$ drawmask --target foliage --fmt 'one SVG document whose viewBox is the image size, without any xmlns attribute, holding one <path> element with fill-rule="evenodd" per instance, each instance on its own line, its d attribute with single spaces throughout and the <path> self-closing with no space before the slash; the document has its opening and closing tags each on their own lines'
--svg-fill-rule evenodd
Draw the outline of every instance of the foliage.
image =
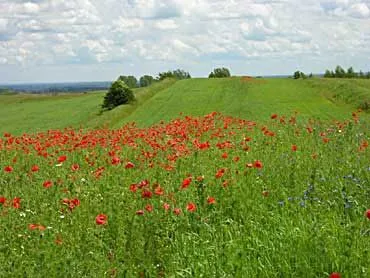
<svg viewBox="0 0 370 278">
<path fill-rule="evenodd" d="M 223 67 L 221 68 L 216 68 L 209 74 L 209 78 L 226 78 L 231 76 L 230 71 L 228 68 Z"/>
<path fill-rule="evenodd" d="M 167 78 L 174 78 L 178 80 L 186 79 L 190 79 L 191 77 L 191 75 L 187 72 L 183 70 L 179 69 L 172 71 L 162 72 L 158 74 L 157 80 L 161 81 Z"/>
<path fill-rule="evenodd" d="M 356 72 L 352 66 L 347 69 L 349 70 L 345 71 L 340 65 L 336 66 L 335 71 L 326 70 L 324 76 L 326 78 L 359 78 L 363 79 L 366 78 L 370 79 L 370 72 L 369 72 L 366 74 L 365 75 L 363 71 Z"/>
<path fill-rule="evenodd" d="M 307 79 L 307 78 L 306 74 L 300 71 L 295 71 L 293 75 L 293 78 L 296 79 L 302 78 L 303 79 Z M 309 76 L 309 78 L 312 78 L 313 77 L 312 72 Z"/>
<path fill-rule="evenodd" d="M 114 82 L 113 82 L 109 90 L 105 96 L 103 101 L 102 108 L 105 109 L 110 110 L 120 105 L 125 104 L 132 102 L 135 98 L 132 90 L 120 79 Z"/>
<path fill-rule="evenodd" d="M 143 75 L 145 76 L 140 77 L 139 81 L 140 87 L 145 87 L 149 86 L 156 81 L 153 76 L 147 75 Z"/>
<path fill-rule="evenodd" d="M 125 76 L 121 75 L 117 80 L 121 80 L 122 81 L 130 88 L 134 88 L 138 87 L 138 83 L 139 84 L 135 76 Z"/>
</svg>

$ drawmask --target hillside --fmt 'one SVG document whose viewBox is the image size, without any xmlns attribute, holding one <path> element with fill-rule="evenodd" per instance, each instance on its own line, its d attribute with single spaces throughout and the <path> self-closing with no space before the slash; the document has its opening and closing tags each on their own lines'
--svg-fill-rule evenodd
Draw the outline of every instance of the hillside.
<svg viewBox="0 0 370 278">
<path fill-rule="evenodd" d="M 299 112 L 300 118 L 341 119 L 347 118 L 352 111 L 370 99 L 370 80 L 362 80 L 315 79 L 309 80 L 232 78 L 225 79 L 211 79 L 195 78 L 181 81 L 167 80 L 146 88 L 135 89 L 135 93 L 138 100 L 134 105 L 125 105 L 99 115 L 99 110 L 105 91 L 83 94 L 63 94 L 55 96 L 39 95 L 0 95 L 0 132 L 10 132 L 15 134 L 67 127 L 74 127 L 95 128 L 103 126 L 118 127 L 127 122 L 135 121 L 140 125 L 147 126 L 162 120 L 168 120 L 178 117 L 180 113 L 188 115 L 202 115 L 215 111 L 230 115 L 257 120 L 266 119 L 273 113 L 290 116 L 294 111 Z"/>
</svg>

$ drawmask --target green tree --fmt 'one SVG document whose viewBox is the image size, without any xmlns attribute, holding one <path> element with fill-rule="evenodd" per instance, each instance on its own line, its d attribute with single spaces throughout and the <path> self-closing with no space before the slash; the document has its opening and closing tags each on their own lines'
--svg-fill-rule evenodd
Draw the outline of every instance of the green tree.
<svg viewBox="0 0 370 278">
<path fill-rule="evenodd" d="M 356 74 L 353 68 L 354 67 L 349 67 L 351 68 L 348 68 L 346 76 L 348 78 L 352 78 L 356 77 Z"/>
<path fill-rule="evenodd" d="M 223 67 L 221 68 L 216 68 L 209 74 L 209 78 L 224 78 L 229 77 L 231 76 L 230 71 L 228 68 Z"/>
<path fill-rule="evenodd" d="M 335 69 L 335 77 L 338 78 L 342 78 L 346 77 L 346 72 L 341 66 L 337 65 Z"/>
<path fill-rule="evenodd" d="M 145 87 L 150 86 L 153 82 L 154 84 L 155 80 L 154 77 L 153 77 L 149 75 L 145 75 L 141 77 L 140 77 L 139 81 L 140 87 Z"/>
<path fill-rule="evenodd" d="M 324 77 L 327 78 L 331 78 L 332 76 L 331 71 L 327 69 L 325 72 Z"/>
<path fill-rule="evenodd" d="M 301 72 L 299 71 L 295 71 L 293 75 L 294 80 L 295 79 L 299 79 L 301 76 Z"/>
<path fill-rule="evenodd" d="M 365 78 L 365 76 L 363 72 L 362 71 L 361 69 L 359 73 L 359 78 Z"/>
<path fill-rule="evenodd" d="M 113 82 L 107 93 L 104 97 L 104 102 L 103 100 L 102 108 L 105 109 L 110 110 L 120 105 L 129 103 L 135 100 L 135 98 L 132 90 L 120 79 L 114 82 Z"/>
<path fill-rule="evenodd" d="M 187 79 L 191 78 L 190 73 L 180 69 L 176 69 L 178 70 L 163 72 L 158 74 L 158 75 L 157 79 L 160 81 L 164 80 L 166 78 L 175 78 L 179 80 L 183 79 Z"/>
<path fill-rule="evenodd" d="M 129 88 L 134 88 L 138 87 L 138 82 L 135 76 L 126 76 L 120 75 L 122 76 L 119 76 L 118 80 L 120 80 L 124 82 Z"/>
</svg>

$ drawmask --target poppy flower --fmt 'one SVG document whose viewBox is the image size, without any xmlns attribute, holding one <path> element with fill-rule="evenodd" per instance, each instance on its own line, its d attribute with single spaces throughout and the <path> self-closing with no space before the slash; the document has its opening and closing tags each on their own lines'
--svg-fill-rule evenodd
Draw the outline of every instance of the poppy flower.
<svg viewBox="0 0 370 278">
<path fill-rule="evenodd" d="M 36 172 L 39 171 L 39 166 L 37 165 L 33 165 L 31 169 L 32 172 Z"/>
<path fill-rule="evenodd" d="M 137 210 L 136 213 L 136 215 L 143 215 L 144 213 L 144 211 L 142 210 Z"/>
<path fill-rule="evenodd" d="M 46 181 L 44 181 L 43 186 L 45 188 L 50 188 L 52 185 L 53 184 L 52 181 L 48 180 Z"/>
<path fill-rule="evenodd" d="M 125 166 L 126 169 L 134 168 L 135 165 L 131 162 L 127 162 L 127 164 Z"/>
<path fill-rule="evenodd" d="M 164 202 L 163 207 L 165 210 L 166 211 L 168 211 L 170 207 L 170 204 L 166 203 L 165 204 Z"/>
<path fill-rule="evenodd" d="M 173 213 L 176 215 L 180 215 L 181 213 L 181 209 L 179 208 L 174 208 Z"/>
<path fill-rule="evenodd" d="M 145 199 L 150 199 L 152 196 L 152 192 L 148 190 L 146 190 L 146 189 L 142 191 L 142 198 Z"/>
<path fill-rule="evenodd" d="M 135 193 L 136 192 L 138 188 L 136 184 L 131 184 L 129 188 L 131 192 Z"/>
<path fill-rule="evenodd" d="M 207 199 L 207 203 L 211 205 L 212 204 L 216 204 L 216 201 L 214 197 L 209 196 Z"/>
<path fill-rule="evenodd" d="M 279 116 L 276 114 L 272 114 L 271 117 L 271 119 L 275 119 Z"/>
<path fill-rule="evenodd" d="M 80 170 L 78 169 L 80 168 L 79 164 L 74 164 L 71 166 L 71 170 L 74 171 Z"/>
<path fill-rule="evenodd" d="M 159 185 L 157 186 L 156 187 L 154 191 L 155 194 L 159 196 L 163 195 L 164 193 L 164 192 L 163 188 Z"/>
<path fill-rule="evenodd" d="M 13 171 L 13 167 L 11 166 L 6 166 L 5 168 L 4 166 L 4 171 L 8 173 L 11 173 Z"/>
<path fill-rule="evenodd" d="M 293 145 L 292 144 L 291 149 L 293 152 L 297 151 L 297 146 L 296 145 Z"/>
<path fill-rule="evenodd" d="M 224 152 L 221 157 L 224 159 L 228 158 L 228 153 Z"/>
<path fill-rule="evenodd" d="M 13 208 L 19 209 L 20 207 L 21 198 L 17 197 L 14 197 L 12 202 Z"/>
<path fill-rule="evenodd" d="M 223 169 L 219 169 L 216 174 L 215 177 L 217 178 L 221 178 L 224 174 L 225 173 L 225 169 L 221 168 Z"/>
<path fill-rule="evenodd" d="M 95 221 L 96 219 L 96 224 L 99 225 L 105 225 L 107 222 L 108 217 L 104 214 L 99 214 L 98 216 L 97 214 Z"/>
<path fill-rule="evenodd" d="M 60 163 L 61 163 L 65 161 L 66 161 L 67 157 L 68 156 L 63 155 L 59 157 L 57 161 Z"/>
<path fill-rule="evenodd" d="M 330 274 L 329 277 L 330 278 L 341 278 L 341 277 L 340 273 L 336 272 L 334 272 Z"/>
<path fill-rule="evenodd" d="M 365 216 L 370 220 L 370 209 L 369 209 L 365 212 Z"/>
<path fill-rule="evenodd" d="M 0 196 L 0 204 L 3 204 L 4 205 L 6 201 L 6 198 L 4 196 Z"/>
<path fill-rule="evenodd" d="M 153 206 L 149 204 L 148 203 L 145 207 L 145 210 L 149 212 L 152 212 L 153 210 Z"/>
<path fill-rule="evenodd" d="M 262 194 L 264 197 L 268 197 L 269 195 L 269 191 L 265 190 L 263 192 L 262 190 Z"/>
<path fill-rule="evenodd" d="M 258 160 L 257 160 L 253 163 L 253 167 L 256 168 L 261 169 L 263 166 L 262 162 Z"/>
<path fill-rule="evenodd" d="M 192 178 L 190 177 L 188 177 L 184 179 L 182 183 L 181 189 L 183 189 L 187 188 L 190 184 L 192 180 Z"/>
<path fill-rule="evenodd" d="M 111 159 L 111 164 L 114 165 L 118 165 L 120 162 L 120 158 L 115 156 Z"/>
<path fill-rule="evenodd" d="M 189 203 L 188 202 L 186 209 L 187 207 L 187 211 L 191 212 L 195 212 L 197 208 L 195 203 L 191 203 L 193 202 Z"/>
</svg>

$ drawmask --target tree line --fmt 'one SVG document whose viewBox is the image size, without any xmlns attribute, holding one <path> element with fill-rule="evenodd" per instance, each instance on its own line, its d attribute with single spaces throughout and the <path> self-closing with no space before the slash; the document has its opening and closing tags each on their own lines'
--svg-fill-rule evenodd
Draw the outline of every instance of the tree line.
<svg viewBox="0 0 370 278">
<path fill-rule="evenodd" d="M 370 79 L 370 71 L 366 73 L 362 72 L 361 70 L 358 72 L 356 72 L 352 66 L 347 69 L 347 71 L 344 69 L 339 65 L 333 70 L 326 69 L 324 76 L 326 78 L 365 78 Z"/>
</svg>

